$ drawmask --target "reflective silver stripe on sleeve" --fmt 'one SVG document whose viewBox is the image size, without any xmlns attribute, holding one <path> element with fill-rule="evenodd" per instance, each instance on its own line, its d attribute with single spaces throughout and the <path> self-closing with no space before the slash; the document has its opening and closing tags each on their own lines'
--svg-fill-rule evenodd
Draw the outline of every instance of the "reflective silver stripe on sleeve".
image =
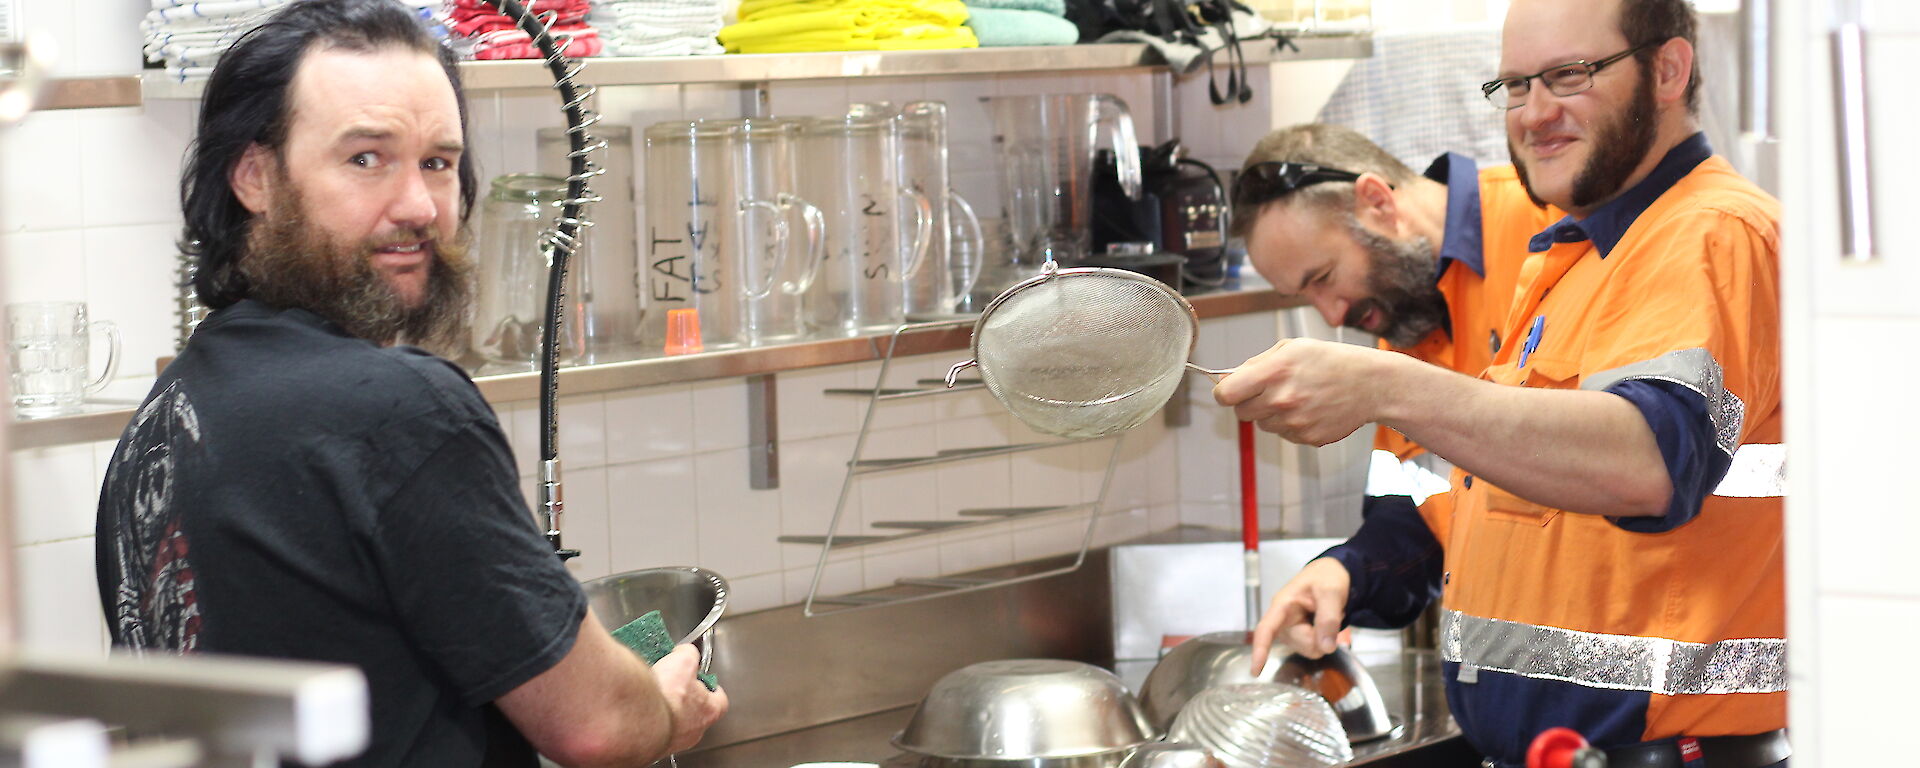
<svg viewBox="0 0 1920 768">
<path fill-rule="evenodd" d="M 1786 448 L 1785 444 L 1747 444 L 1739 446 L 1724 477 L 1712 492 L 1713 496 L 1751 498 L 1778 497 L 1785 495 L 1786 478 L 1785 474 Z"/>
<path fill-rule="evenodd" d="M 1784 692 L 1787 686 L 1785 639 L 1773 638 L 1732 639 L 1706 644 L 1660 638 L 1592 633 L 1485 618 L 1450 610 L 1442 612 L 1441 653 L 1444 660 L 1529 678 L 1562 681 L 1595 688 L 1642 691 L 1666 695 Z"/>
<path fill-rule="evenodd" d="M 1725 389 L 1723 369 L 1706 349 L 1691 348 L 1667 353 L 1655 359 L 1630 364 L 1583 377 L 1581 390 L 1603 391 L 1617 383 L 1630 380 L 1659 380 L 1681 385 L 1701 395 L 1706 399 L 1707 411 L 1716 434 L 1716 442 L 1723 452 L 1732 455 L 1739 440 L 1744 414 L 1744 403 L 1738 396 Z"/>
</svg>

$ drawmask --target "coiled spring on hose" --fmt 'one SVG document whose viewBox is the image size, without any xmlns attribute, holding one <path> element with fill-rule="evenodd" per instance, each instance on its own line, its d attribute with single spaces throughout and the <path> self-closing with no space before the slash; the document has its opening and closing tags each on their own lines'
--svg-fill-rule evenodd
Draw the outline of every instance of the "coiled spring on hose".
<svg viewBox="0 0 1920 768">
<path fill-rule="evenodd" d="M 587 106 L 597 90 L 591 86 L 582 88 L 575 82 L 585 63 L 565 55 L 573 36 L 552 31 L 559 14 L 551 11 L 536 14 L 519 0 L 486 0 L 528 35 L 553 76 L 567 122 L 569 174 L 567 195 L 553 223 L 540 237 L 550 256 L 546 318 L 541 337 L 540 379 L 541 383 L 540 417 L 541 423 L 540 511 L 546 536 L 558 556 L 564 559 L 580 554 L 562 547 L 558 521 L 564 507 L 557 450 L 557 337 L 563 314 L 566 270 L 586 227 L 592 226 L 586 214 L 587 206 L 602 199 L 591 192 L 587 182 L 606 171 L 589 160 L 587 155 L 608 145 L 588 132 L 602 118 Z"/>
</svg>

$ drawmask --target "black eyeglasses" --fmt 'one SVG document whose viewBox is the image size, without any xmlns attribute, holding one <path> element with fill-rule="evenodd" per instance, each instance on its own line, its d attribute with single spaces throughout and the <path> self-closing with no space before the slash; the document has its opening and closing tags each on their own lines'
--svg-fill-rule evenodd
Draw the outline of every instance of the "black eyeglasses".
<svg viewBox="0 0 1920 768">
<path fill-rule="evenodd" d="M 1244 169 L 1235 180 L 1232 199 L 1235 206 L 1262 205 L 1302 188 L 1321 183 L 1358 181 L 1360 174 L 1310 164 L 1269 161 L 1255 164 Z"/>
<path fill-rule="evenodd" d="M 1532 75 L 1494 80 L 1484 83 L 1481 87 L 1483 94 L 1494 107 L 1505 110 L 1512 110 L 1525 105 L 1530 89 L 1530 81 L 1537 78 L 1543 82 L 1551 93 L 1562 97 L 1574 95 L 1592 88 L 1594 74 L 1608 66 L 1656 44 L 1646 43 L 1593 62 L 1579 60 L 1555 66 Z"/>
</svg>

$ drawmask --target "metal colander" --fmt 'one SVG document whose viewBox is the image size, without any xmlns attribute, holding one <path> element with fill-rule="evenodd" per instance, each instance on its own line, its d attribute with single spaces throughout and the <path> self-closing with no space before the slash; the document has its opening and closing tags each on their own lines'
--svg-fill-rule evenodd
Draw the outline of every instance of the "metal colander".
<svg viewBox="0 0 1920 768">
<path fill-rule="evenodd" d="M 1168 401 L 1179 385 L 1185 366 L 1216 376 L 1225 374 L 1188 364 L 1199 324 L 1190 303 L 1163 283 L 1133 272 L 1104 268 L 1058 269 L 1049 261 L 1039 275 L 1010 287 L 987 306 L 976 323 L 972 339 L 973 359 L 952 367 L 946 381 L 951 387 L 961 370 L 978 366 L 985 386 L 1010 412 L 1035 431 L 1067 438 L 1094 438 L 1117 433 L 1141 424 Z"/>
</svg>

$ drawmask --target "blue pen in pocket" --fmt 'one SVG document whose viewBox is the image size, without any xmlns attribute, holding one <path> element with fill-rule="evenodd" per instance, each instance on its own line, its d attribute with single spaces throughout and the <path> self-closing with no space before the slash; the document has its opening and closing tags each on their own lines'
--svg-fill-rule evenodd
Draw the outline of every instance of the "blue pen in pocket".
<svg viewBox="0 0 1920 768">
<path fill-rule="evenodd" d="M 1527 364 L 1530 355 L 1538 349 L 1544 330 L 1545 320 L 1544 315 L 1537 315 L 1530 328 L 1520 355 L 1518 366 L 1524 368 Z"/>
</svg>

